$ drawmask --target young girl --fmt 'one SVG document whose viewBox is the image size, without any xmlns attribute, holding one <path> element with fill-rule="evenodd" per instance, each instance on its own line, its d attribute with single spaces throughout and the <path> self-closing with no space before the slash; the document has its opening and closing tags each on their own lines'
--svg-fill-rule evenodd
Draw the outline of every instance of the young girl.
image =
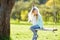
<svg viewBox="0 0 60 40">
<path fill-rule="evenodd" d="M 42 17 L 39 12 L 38 8 L 35 6 L 33 7 L 32 8 L 29 14 L 28 15 L 28 20 L 30 23 L 31 21 L 33 25 L 30 27 L 32 28 L 30 28 L 34 35 L 33 36 L 32 40 L 37 40 L 38 34 L 37 36 L 37 32 L 39 29 L 44 30 L 52 31 L 56 31 L 58 29 L 47 28 L 43 28 L 43 22 Z"/>
</svg>

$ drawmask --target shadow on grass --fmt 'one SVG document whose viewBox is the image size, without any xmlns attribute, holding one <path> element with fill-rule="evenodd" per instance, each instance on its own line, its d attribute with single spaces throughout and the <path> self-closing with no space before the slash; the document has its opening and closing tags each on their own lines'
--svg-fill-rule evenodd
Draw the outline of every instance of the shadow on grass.
<svg viewBox="0 0 60 40">
<path fill-rule="evenodd" d="M 0 36 L 0 40 L 11 40 L 13 39 L 9 36 L 10 37 L 4 36 Z"/>
</svg>

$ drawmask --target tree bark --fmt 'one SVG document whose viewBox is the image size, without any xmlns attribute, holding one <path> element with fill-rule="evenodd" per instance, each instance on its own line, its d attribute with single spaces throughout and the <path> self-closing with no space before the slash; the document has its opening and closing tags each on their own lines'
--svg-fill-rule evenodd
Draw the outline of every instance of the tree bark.
<svg viewBox="0 0 60 40">
<path fill-rule="evenodd" d="M 10 14 L 12 9 L 15 2 L 15 0 L 0 0 L 0 36 L 3 36 L 10 37 Z"/>
</svg>

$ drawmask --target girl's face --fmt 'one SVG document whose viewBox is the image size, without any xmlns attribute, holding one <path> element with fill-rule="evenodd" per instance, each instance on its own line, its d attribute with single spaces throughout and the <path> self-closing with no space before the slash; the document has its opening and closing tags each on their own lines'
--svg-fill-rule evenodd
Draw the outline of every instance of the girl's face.
<svg viewBox="0 0 60 40">
<path fill-rule="evenodd" d="M 37 10 L 33 10 L 33 14 L 36 15 L 37 15 L 38 11 Z"/>
</svg>

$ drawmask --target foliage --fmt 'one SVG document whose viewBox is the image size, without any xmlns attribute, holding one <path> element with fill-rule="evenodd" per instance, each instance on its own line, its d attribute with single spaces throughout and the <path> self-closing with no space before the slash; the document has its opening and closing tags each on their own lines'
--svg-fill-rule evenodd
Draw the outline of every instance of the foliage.
<svg viewBox="0 0 60 40">
<path fill-rule="evenodd" d="M 59 0 L 53 0 L 55 1 L 51 0 L 44 0 L 46 1 L 42 0 L 35 0 L 35 5 L 39 8 L 41 14 L 44 20 L 44 21 L 48 21 L 53 22 L 55 19 L 53 18 L 57 18 L 56 19 L 56 22 L 60 22 L 60 13 L 59 15 L 60 11 L 60 4 Z M 11 15 L 11 19 L 12 18 L 16 20 L 17 18 L 20 22 L 20 20 L 26 21 L 28 17 L 28 14 L 32 6 L 32 4 L 34 1 L 32 0 L 17 0 L 14 7 L 13 8 Z M 56 15 L 54 17 L 54 11 Z M 54 5 L 55 3 L 55 7 Z M 25 12 L 26 10 L 26 14 Z"/>
</svg>

